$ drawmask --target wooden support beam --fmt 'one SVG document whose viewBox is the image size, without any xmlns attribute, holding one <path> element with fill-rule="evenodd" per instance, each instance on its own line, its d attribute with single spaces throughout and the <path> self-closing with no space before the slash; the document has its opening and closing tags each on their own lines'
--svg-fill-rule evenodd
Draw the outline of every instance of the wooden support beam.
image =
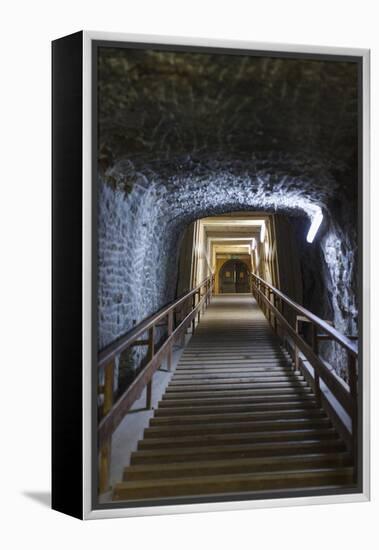
<svg viewBox="0 0 379 550">
<path fill-rule="evenodd" d="M 278 333 L 277 318 L 275 314 L 274 316 L 274 330 L 276 334 Z M 274 307 L 277 308 L 277 297 L 274 293 Z"/>
<path fill-rule="evenodd" d="M 321 406 L 321 400 L 320 383 L 320 379 L 318 370 L 315 367 L 314 371 L 315 389 L 315 393 L 316 401 L 319 406 Z M 313 323 L 312 326 L 312 349 L 316 356 L 318 356 L 318 347 L 317 328 Z"/>
<path fill-rule="evenodd" d="M 110 437 L 107 441 L 103 443 L 100 449 L 99 462 L 99 489 L 100 493 L 106 492 L 109 488 L 109 477 L 111 457 L 111 444 L 112 438 Z M 102 412 L 103 417 L 110 411 L 113 405 L 114 368 L 114 361 L 110 361 L 106 366 L 104 370 L 104 398 Z"/>
<path fill-rule="evenodd" d="M 103 412 L 103 416 L 105 416 L 113 406 L 113 398 L 114 376 L 114 361 L 110 361 L 107 365 L 104 370 L 104 391 Z"/>
<path fill-rule="evenodd" d="M 167 358 L 167 370 L 171 372 L 172 364 L 172 356 L 173 346 L 171 343 L 168 347 Z M 173 331 L 173 311 L 170 311 L 169 315 L 168 316 L 168 337 L 170 337 Z"/>
<path fill-rule="evenodd" d="M 149 329 L 148 350 L 148 361 L 151 361 L 153 359 L 155 350 L 155 324 Z M 146 410 L 150 410 L 152 406 L 152 395 L 153 375 L 148 382 L 146 388 Z"/>
<path fill-rule="evenodd" d="M 111 439 L 102 445 L 100 449 L 99 458 L 99 490 L 100 494 L 102 494 L 109 490 L 109 477 L 110 473 L 111 451 Z"/>
<path fill-rule="evenodd" d="M 353 405 L 351 416 L 352 420 L 352 450 L 354 465 L 355 465 L 354 472 L 355 481 L 357 481 L 358 464 L 358 387 L 357 366 L 357 362 L 355 357 L 351 354 L 348 354 L 348 377 L 349 383 L 350 393 L 352 397 Z"/>
<path fill-rule="evenodd" d="M 195 315 L 192 320 L 192 334 L 194 334 L 196 325 L 196 320 Z M 195 293 L 192 297 L 192 309 L 194 310 L 196 306 L 196 295 Z"/>
<path fill-rule="evenodd" d="M 294 361 L 294 369 L 295 371 L 299 371 L 300 370 L 299 357 L 299 349 L 297 345 L 295 343 L 294 352 L 295 356 Z M 295 330 L 298 335 L 299 333 L 299 320 L 296 316 L 295 326 Z"/>
</svg>

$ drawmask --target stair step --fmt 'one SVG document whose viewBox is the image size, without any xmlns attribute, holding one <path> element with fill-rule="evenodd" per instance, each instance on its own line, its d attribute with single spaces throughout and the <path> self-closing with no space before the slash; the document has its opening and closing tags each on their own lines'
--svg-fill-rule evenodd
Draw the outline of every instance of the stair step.
<svg viewBox="0 0 379 550">
<path fill-rule="evenodd" d="M 272 490 L 291 488 L 323 486 L 352 483 L 352 467 L 342 467 L 340 468 L 322 468 L 310 470 L 293 470 L 253 474 L 249 473 L 180 478 L 176 479 L 144 480 L 121 482 L 116 485 L 113 494 L 113 500 L 148 498 L 157 498 L 179 496 L 213 494 L 228 492 L 242 492 Z"/>
<path fill-rule="evenodd" d="M 289 361 L 281 358 L 268 358 L 268 357 L 252 359 L 240 359 L 233 357 L 234 358 L 207 359 L 202 357 L 195 360 L 187 360 L 183 358 L 179 361 L 179 366 L 192 367 L 190 366 L 202 367 L 206 366 L 210 367 L 215 366 L 231 366 L 235 367 L 242 366 L 249 366 L 272 365 L 279 365 L 288 366 Z"/>
<path fill-rule="evenodd" d="M 312 452 L 316 453 L 329 452 L 346 452 L 345 443 L 339 439 L 316 439 L 312 439 L 299 441 L 295 440 L 265 442 L 230 445 L 199 446 L 182 448 L 167 448 L 143 450 L 134 451 L 131 455 L 130 465 L 153 463 L 160 464 L 192 461 L 197 460 L 231 459 L 252 457 L 251 458 L 270 456 L 281 456 L 291 454 L 299 454 Z"/>
<path fill-rule="evenodd" d="M 188 384 L 170 383 L 165 391 L 169 393 L 179 392 L 183 393 L 188 392 L 202 392 L 211 391 L 240 390 L 248 390 L 279 389 L 281 388 L 286 389 L 305 388 L 309 389 L 304 381 L 295 380 L 297 381 L 281 381 L 279 382 L 275 381 L 263 383 L 254 382 L 249 382 L 235 383 L 231 382 L 225 383 L 210 383 L 210 382 L 199 384 Z"/>
<path fill-rule="evenodd" d="M 185 436 L 167 437 L 147 438 L 139 441 L 137 449 L 139 450 L 155 448 L 167 448 L 171 447 L 176 448 L 180 445 L 181 449 L 185 447 L 236 444 L 261 442 L 264 441 L 281 441 L 304 440 L 317 438 L 320 439 L 332 439 L 338 436 L 333 428 L 309 428 L 305 429 L 281 430 L 260 432 L 224 433 Z"/>
<path fill-rule="evenodd" d="M 251 403 L 251 400 L 245 403 L 225 403 L 225 400 L 220 401 L 220 403 L 211 403 L 200 405 L 198 403 L 184 404 L 179 401 L 176 407 L 169 402 L 165 402 L 166 406 L 158 407 L 154 412 L 155 417 L 171 417 L 177 415 L 181 415 L 190 416 L 194 414 L 216 414 L 246 412 L 259 412 L 283 410 L 292 411 L 295 409 L 310 410 L 308 411 L 319 410 L 315 400 L 298 400 L 294 399 L 290 401 L 288 399 L 277 402 L 273 402 L 267 403 L 264 401 L 260 403 Z"/>
<path fill-rule="evenodd" d="M 202 435 L 236 433 L 242 432 L 244 433 L 253 432 L 285 430 L 309 428 L 331 427 L 330 419 L 326 418 L 317 418 L 307 419 L 299 418 L 295 419 L 259 420 L 255 420 L 251 422 L 227 422 L 211 424 L 202 424 L 174 426 L 151 426 L 144 430 L 144 438 L 157 438 L 161 437 L 168 438 L 176 436 L 197 435 Z"/>
<path fill-rule="evenodd" d="M 185 374 L 183 373 L 192 374 L 206 374 L 231 373 L 235 374 L 240 372 L 243 373 L 249 372 L 253 374 L 260 373 L 278 373 L 289 374 L 294 373 L 294 368 L 287 363 L 282 365 L 278 364 L 272 364 L 256 366 L 242 365 L 235 366 L 231 365 L 224 365 L 202 366 L 198 364 L 191 366 L 186 366 L 184 367 L 179 364 L 174 373 Z"/>
<path fill-rule="evenodd" d="M 344 453 L 320 453 L 297 455 L 275 456 L 252 458 L 245 458 L 232 460 L 220 460 L 194 461 L 183 463 L 155 464 L 144 464 L 128 466 L 124 471 L 123 481 L 142 479 L 156 479 L 225 474 L 265 472 L 286 470 L 307 469 L 318 467 L 334 467 L 351 465 L 351 456 L 346 452 Z"/>
<path fill-rule="evenodd" d="M 246 307 L 233 300 L 219 308 L 211 306 L 202 319 L 181 358 L 135 452 L 131 453 L 129 466 L 124 469 L 123 481 L 116 485 L 113 492 L 113 500 L 158 499 L 176 497 L 235 494 L 236 499 L 241 492 L 282 495 L 285 490 L 302 491 L 312 488 L 345 488 L 353 484 L 352 457 L 324 410 L 317 403 L 313 391 L 303 377 L 295 371 L 291 356 L 274 334 L 253 299 L 249 297 Z"/>
<path fill-rule="evenodd" d="M 242 411 L 238 412 L 227 412 L 223 409 L 220 409 L 219 413 L 208 413 L 198 414 L 194 411 L 193 414 L 181 415 L 179 411 L 178 415 L 166 416 L 157 415 L 150 419 L 150 426 L 166 425 L 170 426 L 172 425 L 176 426 L 180 425 L 195 424 L 234 422 L 242 423 L 247 422 L 265 420 L 284 420 L 294 418 L 316 418 L 327 418 L 326 414 L 319 409 L 296 409 L 290 410 L 266 411 L 246 412 Z"/>
<path fill-rule="evenodd" d="M 210 351 L 209 354 L 200 353 L 196 355 L 189 355 L 184 352 L 180 360 L 180 364 L 187 363 L 209 362 L 213 363 L 222 362 L 220 363 L 231 362 L 239 362 L 252 363 L 250 362 L 259 363 L 262 361 L 287 362 L 287 359 L 280 353 L 262 353 L 252 356 L 234 353 L 214 353 Z"/>
<path fill-rule="evenodd" d="M 264 397 L 269 398 L 273 396 L 295 395 L 304 396 L 310 395 L 312 393 L 310 387 L 298 387 L 298 388 L 290 386 L 291 387 L 279 387 L 281 388 L 272 387 L 260 389 L 238 389 L 230 388 L 226 390 L 211 389 L 208 391 L 168 391 L 162 396 L 162 400 L 183 399 L 199 399 L 216 397 L 217 398 L 226 397 L 224 398 L 233 397 L 250 397 L 253 399 L 256 397 Z"/>
<path fill-rule="evenodd" d="M 240 345 L 233 348 L 229 347 L 222 349 L 217 345 L 215 346 L 208 346 L 207 349 L 201 350 L 193 350 L 185 349 L 181 357 L 192 360 L 198 360 L 202 358 L 217 359 L 224 359 L 233 358 L 247 360 L 254 360 L 262 358 L 275 359 L 285 359 L 289 357 L 289 354 L 279 349 L 272 350 L 272 345 L 268 345 L 264 348 L 243 349 Z"/>
<path fill-rule="evenodd" d="M 197 374 L 187 375 L 175 373 L 171 379 L 170 385 L 185 385 L 202 384 L 215 383 L 219 384 L 226 383 L 257 383 L 293 381 L 299 381 L 304 382 L 303 378 L 293 373 L 285 374 L 280 373 L 276 374 L 268 373 L 264 375 L 260 374 L 254 375 L 247 373 L 243 373 L 239 375 L 235 375 L 234 373 L 226 374 Z"/>
<path fill-rule="evenodd" d="M 269 397 L 266 395 L 260 395 L 243 397 L 239 396 L 228 396 L 227 398 L 219 396 L 215 397 L 204 397 L 195 399 L 191 398 L 185 399 L 164 399 L 158 403 L 158 407 L 197 406 L 205 405 L 228 404 L 252 404 L 252 400 L 254 404 L 263 403 L 279 403 L 292 401 L 303 402 L 309 401 L 315 403 L 315 399 L 312 394 L 300 396 L 296 393 L 292 395 L 291 394 L 283 395 L 274 395 Z"/>
</svg>

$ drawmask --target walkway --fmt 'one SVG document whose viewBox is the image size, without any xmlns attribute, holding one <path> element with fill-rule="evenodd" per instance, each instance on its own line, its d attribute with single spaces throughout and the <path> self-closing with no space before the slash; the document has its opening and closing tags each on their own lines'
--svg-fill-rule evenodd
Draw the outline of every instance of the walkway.
<svg viewBox="0 0 379 550">
<path fill-rule="evenodd" d="M 352 484 L 351 458 L 325 412 L 317 406 L 314 396 L 303 377 L 294 372 L 289 356 L 282 348 L 252 296 L 216 296 L 204 315 L 182 357 L 144 435 L 124 472 L 124 480 L 116 485 L 113 492 L 113 500 L 132 500 L 171 497 L 216 495 L 246 492 L 270 492 L 279 490 L 340 487 Z"/>
</svg>

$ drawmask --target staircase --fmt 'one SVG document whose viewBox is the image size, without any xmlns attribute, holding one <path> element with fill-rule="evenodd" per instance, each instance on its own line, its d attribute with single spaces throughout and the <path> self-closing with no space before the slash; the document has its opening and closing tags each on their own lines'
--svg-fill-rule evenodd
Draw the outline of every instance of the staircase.
<svg viewBox="0 0 379 550">
<path fill-rule="evenodd" d="M 131 500 L 254 492 L 317 488 L 337 488 L 354 485 L 351 456 L 326 414 L 317 404 L 314 395 L 302 376 L 294 372 L 289 355 L 284 351 L 252 296 L 224 296 L 214 298 L 197 328 L 178 365 L 149 425 L 131 458 L 130 465 L 125 468 L 123 480 L 114 487 L 112 500 Z"/>
</svg>

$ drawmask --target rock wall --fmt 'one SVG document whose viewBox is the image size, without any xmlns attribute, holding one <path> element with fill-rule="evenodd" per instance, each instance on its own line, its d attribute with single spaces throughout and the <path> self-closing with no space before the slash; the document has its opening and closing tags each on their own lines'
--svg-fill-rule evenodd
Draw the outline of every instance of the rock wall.
<svg viewBox="0 0 379 550">
<path fill-rule="evenodd" d="M 309 225 L 307 219 L 299 218 L 293 221 L 294 233 L 300 257 L 303 292 L 303 305 L 321 318 L 332 322 L 335 327 L 342 333 L 346 335 L 356 336 L 358 332 L 357 278 L 358 272 L 357 259 L 358 261 L 357 248 L 354 226 L 342 229 L 335 216 L 332 218 L 330 212 L 324 210 L 324 220 L 317 237 L 311 245 L 307 243 L 305 238 Z M 331 343 L 320 343 L 320 349 L 321 353 L 338 375 L 347 380 L 347 360 L 346 355 L 341 346 Z"/>
<path fill-rule="evenodd" d="M 98 284 L 99 348 L 101 349 L 130 329 L 133 325 L 154 312 L 166 303 L 172 294 L 169 283 L 174 277 L 166 271 L 169 263 L 175 264 L 175 260 L 169 262 L 176 252 L 171 245 L 175 234 L 167 235 L 165 228 L 166 223 L 164 219 L 167 209 L 164 199 L 160 197 L 153 181 L 150 186 L 142 176 L 134 185 L 133 192 L 127 195 L 123 190 L 112 189 L 101 181 L 99 186 L 98 207 L 99 216 L 98 231 Z"/>
</svg>

